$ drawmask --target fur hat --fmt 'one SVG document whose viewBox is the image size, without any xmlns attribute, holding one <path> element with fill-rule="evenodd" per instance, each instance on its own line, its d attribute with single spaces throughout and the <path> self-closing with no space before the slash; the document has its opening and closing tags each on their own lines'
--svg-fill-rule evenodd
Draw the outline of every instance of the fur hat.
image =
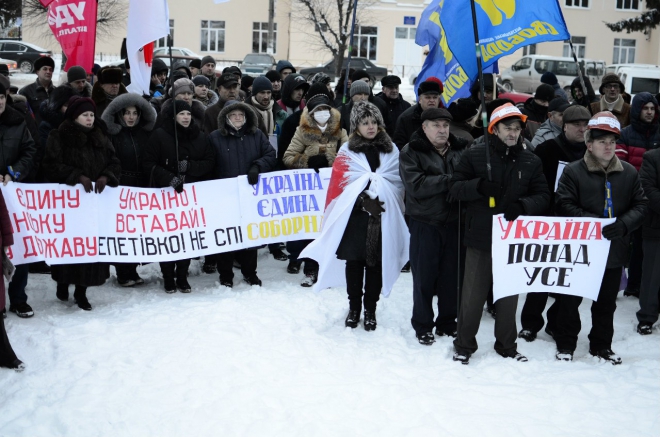
<svg viewBox="0 0 660 437">
<path fill-rule="evenodd" d="M 434 77 L 429 77 L 423 82 L 419 86 L 418 91 L 418 95 L 422 96 L 420 95 L 427 93 L 433 93 L 442 94 L 444 88 L 442 82 L 438 78 Z"/>
<path fill-rule="evenodd" d="M 542 84 L 537 87 L 534 96 L 535 99 L 543 100 L 549 102 L 553 100 L 555 96 L 555 92 L 554 88 L 550 85 L 546 84 Z"/>
<path fill-rule="evenodd" d="M 94 102 L 91 98 L 82 97 L 78 96 L 72 96 L 67 103 L 67 108 L 65 112 L 65 116 L 67 119 L 74 120 L 80 115 L 85 112 L 91 111 L 92 112 L 96 112 L 96 106 Z"/>
<path fill-rule="evenodd" d="M 252 84 L 252 90 L 251 94 L 254 96 L 262 91 L 273 91 L 272 84 L 270 80 L 263 76 L 255 78 Z"/>
<path fill-rule="evenodd" d="M 389 75 L 387 76 L 386 76 L 381 79 L 381 83 L 383 87 L 389 87 L 399 85 L 402 83 L 400 78 L 398 76 L 394 75 Z"/>
<path fill-rule="evenodd" d="M 600 94 L 603 94 L 605 86 L 609 84 L 618 84 L 620 89 L 621 93 L 625 92 L 625 85 L 621 81 L 618 75 L 614 73 L 609 73 L 604 75 L 601 81 L 601 85 L 599 89 Z"/>
<path fill-rule="evenodd" d="M 85 81 L 87 78 L 87 74 L 83 67 L 79 66 L 73 66 L 68 70 L 67 75 L 67 83 L 71 83 L 75 81 L 84 79 Z"/>
<path fill-rule="evenodd" d="M 49 56 L 45 56 L 38 58 L 34 63 L 34 71 L 35 73 L 45 66 L 49 66 L 54 69 L 55 67 L 55 63 L 53 59 Z"/>
<path fill-rule="evenodd" d="M 181 78 L 176 80 L 170 90 L 170 94 L 173 98 L 182 93 L 188 92 L 194 95 L 194 83 L 189 79 L 185 78 Z"/>
<path fill-rule="evenodd" d="M 474 117 L 478 110 L 478 106 L 475 101 L 469 98 L 461 98 L 451 103 L 448 109 L 453 118 L 457 122 L 461 122 L 465 121 Z"/>
<path fill-rule="evenodd" d="M 365 94 L 369 95 L 371 91 L 369 84 L 362 80 L 354 80 L 351 85 L 350 90 L 350 97 L 352 97 L 357 94 Z"/>
<path fill-rule="evenodd" d="M 119 84 L 122 82 L 123 72 L 121 68 L 112 66 L 107 66 L 100 69 L 97 75 L 98 77 L 98 82 L 101 84 Z"/>
<path fill-rule="evenodd" d="M 207 64 L 211 63 L 215 65 L 216 65 L 216 61 L 212 56 L 208 55 L 203 57 L 200 63 L 202 67 Z"/>
<path fill-rule="evenodd" d="M 351 133 L 355 131 L 360 121 L 368 117 L 374 118 L 381 129 L 385 129 L 385 127 L 381 112 L 380 111 L 377 106 L 367 101 L 361 101 L 354 104 L 350 116 L 350 127 Z"/>
</svg>

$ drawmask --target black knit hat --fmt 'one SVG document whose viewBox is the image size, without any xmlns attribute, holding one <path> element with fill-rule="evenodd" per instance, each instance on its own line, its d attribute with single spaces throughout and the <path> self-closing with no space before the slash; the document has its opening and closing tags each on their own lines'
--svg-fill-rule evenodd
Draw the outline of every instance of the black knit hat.
<svg viewBox="0 0 660 437">
<path fill-rule="evenodd" d="M 330 93 L 327 88 L 327 86 L 318 82 L 311 85 L 305 96 L 307 103 L 316 95 L 321 94 L 327 96 L 329 100 L 332 100 L 332 97 Z"/>
<path fill-rule="evenodd" d="M 331 108 L 331 104 L 330 100 L 328 96 L 324 94 L 316 94 L 310 98 L 306 99 L 306 107 L 311 114 L 315 109 L 326 106 L 329 110 Z"/>
<path fill-rule="evenodd" d="M 183 111 L 193 112 L 192 111 L 191 107 L 186 101 L 182 100 L 173 100 L 174 110 L 174 115 L 175 115 Z"/>
<path fill-rule="evenodd" d="M 167 65 L 161 58 L 154 58 L 152 62 L 151 74 L 153 75 L 158 73 L 164 71 L 167 73 L 169 69 Z"/>
<path fill-rule="evenodd" d="M 255 79 L 254 77 L 250 76 L 246 76 L 242 78 L 241 83 L 241 89 L 244 89 L 242 90 L 247 91 L 250 86 L 252 86 Z"/>
<path fill-rule="evenodd" d="M 194 68 L 201 69 L 201 59 L 194 59 L 190 61 L 189 66 L 190 68 Z"/>
<path fill-rule="evenodd" d="M 206 77 L 202 75 L 196 75 L 192 80 L 195 86 L 204 85 L 208 87 L 210 86 L 210 80 Z"/>
<path fill-rule="evenodd" d="M 67 103 L 67 108 L 65 112 L 65 116 L 67 119 L 74 120 L 80 115 L 88 111 L 92 112 L 96 112 L 96 106 L 94 102 L 91 98 L 76 96 L 72 96 Z"/>
<path fill-rule="evenodd" d="M 87 76 L 87 74 L 82 66 L 73 66 L 68 70 L 67 75 L 67 83 L 71 83 L 78 80 L 82 80 L 82 79 L 86 80 Z"/>
<path fill-rule="evenodd" d="M 204 56 L 200 62 L 200 65 L 203 66 L 209 63 L 214 63 L 212 64 L 216 65 L 216 61 L 212 56 L 206 55 L 208 56 Z"/>
<path fill-rule="evenodd" d="M 478 110 L 478 106 L 476 102 L 469 98 L 461 98 L 451 103 L 448 109 L 453 118 L 457 122 L 462 122 L 470 119 L 475 116 Z"/>
<path fill-rule="evenodd" d="M 252 90 L 251 95 L 256 96 L 259 92 L 266 91 L 273 91 L 272 84 L 269 79 L 263 76 L 255 78 L 252 84 Z"/>
<path fill-rule="evenodd" d="M 550 85 L 546 84 L 542 84 L 537 87 L 534 96 L 535 99 L 543 100 L 549 102 L 554 99 L 555 95 L 555 89 Z"/>
<path fill-rule="evenodd" d="M 361 69 L 357 69 L 359 70 L 355 70 L 355 72 L 350 77 L 353 82 L 361 79 L 366 78 L 370 79 L 370 76 L 365 70 Z"/>
<path fill-rule="evenodd" d="M 97 73 L 99 84 L 119 84 L 122 82 L 123 72 L 121 68 L 117 67 L 109 66 L 105 66 Z"/>
<path fill-rule="evenodd" d="M 269 79 L 272 82 L 279 81 L 283 80 L 281 78 L 281 74 L 275 70 L 269 70 L 265 75 L 265 77 Z"/>
<path fill-rule="evenodd" d="M 48 66 L 54 69 L 55 67 L 55 63 L 53 59 L 49 56 L 43 56 L 39 58 L 34 62 L 34 72 L 35 72 L 39 71 L 42 67 L 47 66 Z"/>
</svg>

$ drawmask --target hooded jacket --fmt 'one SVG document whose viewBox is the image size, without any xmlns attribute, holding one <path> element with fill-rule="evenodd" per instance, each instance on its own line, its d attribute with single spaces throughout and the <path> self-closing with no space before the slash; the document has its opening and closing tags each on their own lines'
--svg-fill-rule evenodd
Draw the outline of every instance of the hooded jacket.
<svg viewBox="0 0 660 437">
<path fill-rule="evenodd" d="M 549 120 L 551 119 L 545 119 L 547 120 L 540 125 L 531 141 L 532 150 L 536 148 L 540 144 L 544 142 L 555 138 L 562 133 L 562 128 L 556 125 Z"/>
<path fill-rule="evenodd" d="M 449 182 L 455 169 L 458 165 L 463 154 L 469 146 L 469 142 L 450 133 L 448 140 L 450 146 L 444 157 L 437 152 L 421 128 L 412 135 L 411 141 L 401 150 L 399 161 L 399 170 L 406 192 L 405 200 L 406 214 L 419 221 L 436 226 L 443 226 L 455 222 L 458 218 L 458 203 L 448 201 L 449 187 Z"/>
<path fill-rule="evenodd" d="M 291 111 L 296 112 L 305 108 L 305 101 L 303 97 L 300 102 L 293 101 L 290 97 L 295 88 L 306 82 L 301 74 L 292 73 L 284 81 L 282 86 L 281 99 L 276 102 L 280 107 L 283 110 L 287 112 L 287 114 L 291 114 Z"/>
<path fill-rule="evenodd" d="M 660 147 L 660 125 L 659 118 L 660 116 L 658 103 L 653 95 L 647 92 L 643 92 L 636 95 L 632 102 L 630 113 L 631 124 L 622 129 L 620 138 L 617 141 L 617 146 L 616 155 L 622 160 L 631 164 L 638 170 L 641 168 L 644 154 L 648 151 Z M 651 123 L 644 123 L 640 118 L 642 107 L 649 103 L 653 103 L 655 107 L 655 117 Z"/>
<path fill-rule="evenodd" d="M 609 181 L 611 185 L 611 193 L 613 209 L 613 216 L 625 223 L 626 233 L 623 237 L 612 240 L 607 261 L 607 268 L 621 268 L 626 262 L 631 233 L 642 225 L 645 211 L 648 201 L 644 195 L 637 171 L 629 164 L 621 161 L 614 156 L 605 170 L 591 153 L 587 151 L 583 159 L 570 164 L 565 168 L 559 183 L 556 195 L 555 211 L 558 216 L 571 217 L 585 217 L 604 218 L 605 184 Z"/>
<path fill-rule="evenodd" d="M 109 136 L 121 165 L 120 185 L 146 188 L 148 181 L 144 175 L 142 166 L 143 152 L 148 142 L 150 134 L 154 127 L 156 120 L 156 112 L 148 102 L 138 94 L 128 93 L 113 100 L 103 113 L 102 118 L 106 124 Z M 121 111 L 130 106 L 136 107 L 140 113 L 139 123 L 132 127 L 124 126 Z"/>
<path fill-rule="evenodd" d="M 349 140 L 346 132 L 341 126 L 340 112 L 333 108 L 330 108 L 330 118 L 327 123 L 325 131 L 321 131 L 316 121 L 306 107 L 303 111 L 299 125 L 289 146 L 283 156 L 283 162 L 286 168 L 309 168 L 308 163 L 309 157 L 324 154 L 331 168 L 338 150 L 340 146 Z"/>
<path fill-rule="evenodd" d="M 384 92 L 381 92 L 375 95 L 376 98 L 380 98 L 385 104 L 385 112 L 387 113 L 382 114 L 386 123 L 386 128 L 387 132 L 390 137 L 394 136 L 397 121 L 404 111 L 411 107 L 411 104 L 403 99 L 402 95 L 400 93 L 397 99 L 391 99 L 386 96 Z"/>
<path fill-rule="evenodd" d="M 590 110 L 591 103 L 600 101 L 595 94 L 595 92 L 591 83 L 588 76 L 584 76 L 585 86 L 587 90 L 587 94 L 580 99 L 577 98 L 575 92 L 574 93 L 575 88 L 581 88 L 581 83 L 579 77 L 576 77 L 573 81 L 571 85 L 571 95 L 573 102 L 581 105 Z"/>
<path fill-rule="evenodd" d="M 210 143 L 214 150 L 216 155 L 213 179 L 231 178 L 247 174 L 252 165 L 257 165 L 261 174 L 274 170 L 276 164 L 275 151 L 268 139 L 258 127 L 257 115 L 248 104 L 237 102 L 222 109 L 217 118 L 218 129 L 212 132 L 210 136 Z M 226 120 L 229 113 L 236 109 L 241 109 L 245 114 L 245 123 L 238 131 L 228 126 Z"/>
<path fill-rule="evenodd" d="M 204 121 L 204 117 L 206 108 L 200 101 L 193 99 L 191 105 L 191 114 L 193 119 L 198 127 L 203 126 Z M 171 122 L 173 120 L 171 118 L 167 119 L 172 110 L 172 98 L 167 98 L 169 99 L 163 101 L 160 112 L 158 114 L 155 125 L 155 128 L 162 127 L 166 120 Z"/>
<path fill-rule="evenodd" d="M 644 240 L 660 240 L 660 148 L 652 151 L 647 152 L 641 167 L 639 174 L 644 193 L 648 199 L 648 206 L 642 232 Z"/>
<path fill-rule="evenodd" d="M 5 110 L 0 115 L 0 175 L 4 175 L 8 173 L 8 166 L 12 166 L 14 172 L 20 172 L 19 182 L 24 181 L 29 174 L 34 171 L 34 159 L 36 152 L 36 147 L 34 142 L 25 122 L 22 114 L 9 106 L 5 106 Z"/>
</svg>

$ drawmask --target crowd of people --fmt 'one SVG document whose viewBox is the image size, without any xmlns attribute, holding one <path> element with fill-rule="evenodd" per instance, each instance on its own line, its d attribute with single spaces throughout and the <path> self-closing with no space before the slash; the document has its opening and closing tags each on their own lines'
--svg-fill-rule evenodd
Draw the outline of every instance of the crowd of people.
<svg viewBox="0 0 660 437">
<path fill-rule="evenodd" d="M 376 330 L 376 309 L 380 294 L 387 295 L 400 272 L 412 272 L 413 290 L 412 326 L 421 345 L 433 345 L 436 336 L 454 337 L 454 360 L 467 365 L 478 346 L 476 340 L 484 305 L 495 320 L 495 350 L 501 357 L 527 361 L 516 345 L 519 337 L 531 343 L 542 328 L 557 342 L 557 360 L 572 361 L 580 329 L 579 296 L 529 293 L 522 311 L 520 332 L 516 326 L 517 295 L 492 301 L 492 216 L 502 213 L 509 222 L 523 215 L 615 218 L 601 233 L 612 242 L 598 297 L 591 308 L 590 354 L 618 365 L 622 360 L 611 348 L 616 299 L 622 274 L 628 266 L 626 296 L 639 297 L 638 334 L 650 335 L 658 318 L 660 283 L 660 114 L 657 97 L 643 91 L 631 99 L 617 75 L 605 74 L 597 97 L 587 77 L 585 90 L 577 77 L 567 96 L 552 73 L 545 73 L 535 95 L 520 105 L 497 97 L 492 74 L 472 84 L 470 97 L 459 99 L 447 107 L 442 103 L 443 83 L 434 76 L 419 84 L 417 102 L 406 102 L 398 90 L 402 79 L 392 74 L 382 78 L 382 92 L 374 96 L 372 78 L 364 70 L 343 71 L 333 91 L 330 77 L 320 72 L 308 82 L 289 61 L 280 61 L 274 69 L 259 77 L 244 76 L 236 65 L 217 72 L 215 58 L 208 56 L 188 63 L 174 63 L 171 69 L 158 58 L 153 63 L 149 97 L 127 92 L 131 68 L 95 67 L 91 75 L 79 66 L 70 67 L 61 86 L 53 83 L 54 60 L 45 56 L 35 62 L 36 82 L 17 90 L 8 77 L 0 74 L 0 170 L 5 185 L 10 182 L 80 184 L 86 192 L 102 193 L 106 186 L 170 187 L 180 193 L 188 183 L 246 175 L 248 183 L 255 184 L 261 174 L 278 170 L 332 168 L 331 186 L 339 178 L 349 178 L 353 188 L 334 194 L 344 207 L 328 211 L 320 238 L 267 245 L 274 259 L 288 263 L 282 272 L 304 275 L 300 285 L 308 288 L 339 272 L 332 267 L 341 260 L 349 304 L 345 325 L 356 329 L 364 314 L 364 330 Z M 87 289 L 104 284 L 111 274 L 109 264 L 93 263 L 51 266 L 37 263 L 17 266 L 8 284 L 9 305 L 6 309 L 4 283 L 0 295 L 0 367 L 24 368 L 12 350 L 2 320 L 8 312 L 27 319 L 34 315 L 26 293 L 29 273 L 50 273 L 57 298 L 67 302 L 72 284 L 74 300 L 80 309 L 91 310 Z M 203 272 L 218 275 L 221 286 L 232 288 L 236 268 L 251 287 L 263 285 L 257 274 L 257 247 L 204 257 Z M 190 259 L 160 263 L 165 293 L 192 292 L 188 276 Z M 117 283 L 126 288 L 143 284 L 135 263 L 115 265 Z M 8 211 L 0 194 L 0 240 L 5 251 L 14 242 Z M 566 166 L 556 187 L 559 164 Z M 549 296 L 553 302 L 543 319 Z M 484 112 L 489 125 L 481 126 Z"/>
</svg>

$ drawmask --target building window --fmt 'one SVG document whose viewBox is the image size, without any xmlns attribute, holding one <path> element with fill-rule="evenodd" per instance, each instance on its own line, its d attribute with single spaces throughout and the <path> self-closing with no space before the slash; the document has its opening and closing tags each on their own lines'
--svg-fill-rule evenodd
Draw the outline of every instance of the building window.
<svg viewBox="0 0 660 437">
<path fill-rule="evenodd" d="M 639 0 L 617 0 L 616 3 L 616 9 L 625 10 L 638 10 L 639 8 Z"/>
<path fill-rule="evenodd" d="M 523 56 L 532 55 L 536 54 L 536 44 L 532 44 L 527 46 L 526 46 L 521 50 L 523 50 L 522 54 Z"/>
<path fill-rule="evenodd" d="M 633 39 L 621 39 L 618 38 L 614 39 L 613 58 L 613 64 L 624 63 L 635 63 L 635 49 L 636 41 Z"/>
<path fill-rule="evenodd" d="M 201 20 L 201 40 L 200 51 L 205 52 L 224 52 L 225 48 L 225 21 L 219 21 Z"/>
<path fill-rule="evenodd" d="M 571 39 L 577 57 L 581 59 L 585 57 L 586 47 L 586 37 L 573 36 Z M 570 44 L 568 42 L 564 42 L 563 49 L 563 57 L 571 57 L 573 56 L 570 48 Z"/>
<path fill-rule="evenodd" d="M 414 40 L 416 36 L 416 31 L 417 29 L 413 27 L 396 27 L 395 30 L 395 38 L 398 39 L 410 39 Z"/>
<path fill-rule="evenodd" d="M 155 43 L 155 48 L 166 47 L 167 45 L 167 37 L 165 37 L 158 39 Z M 174 45 L 174 20 L 170 18 L 169 23 L 169 34 L 171 37 L 172 41 L 172 45 Z"/>
<path fill-rule="evenodd" d="M 377 38 L 378 28 L 374 26 L 358 26 L 355 32 L 354 39 L 354 47 L 351 54 L 353 56 L 366 58 L 373 61 L 377 60 Z"/>
<path fill-rule="evenodd" d="M 252 53 L 268 53 L 268 22 L 253 22 L 253 34 Z M 273 23 L 273 54 L 277 52 L 276 42 L 277 40 L 277 23 Z"/>
<path fill-rule="evenodd" d="M 565 0 L 565 7 L 584 8 L 588 8 L 589 6 L 589 0 Z"/>
</svg>

